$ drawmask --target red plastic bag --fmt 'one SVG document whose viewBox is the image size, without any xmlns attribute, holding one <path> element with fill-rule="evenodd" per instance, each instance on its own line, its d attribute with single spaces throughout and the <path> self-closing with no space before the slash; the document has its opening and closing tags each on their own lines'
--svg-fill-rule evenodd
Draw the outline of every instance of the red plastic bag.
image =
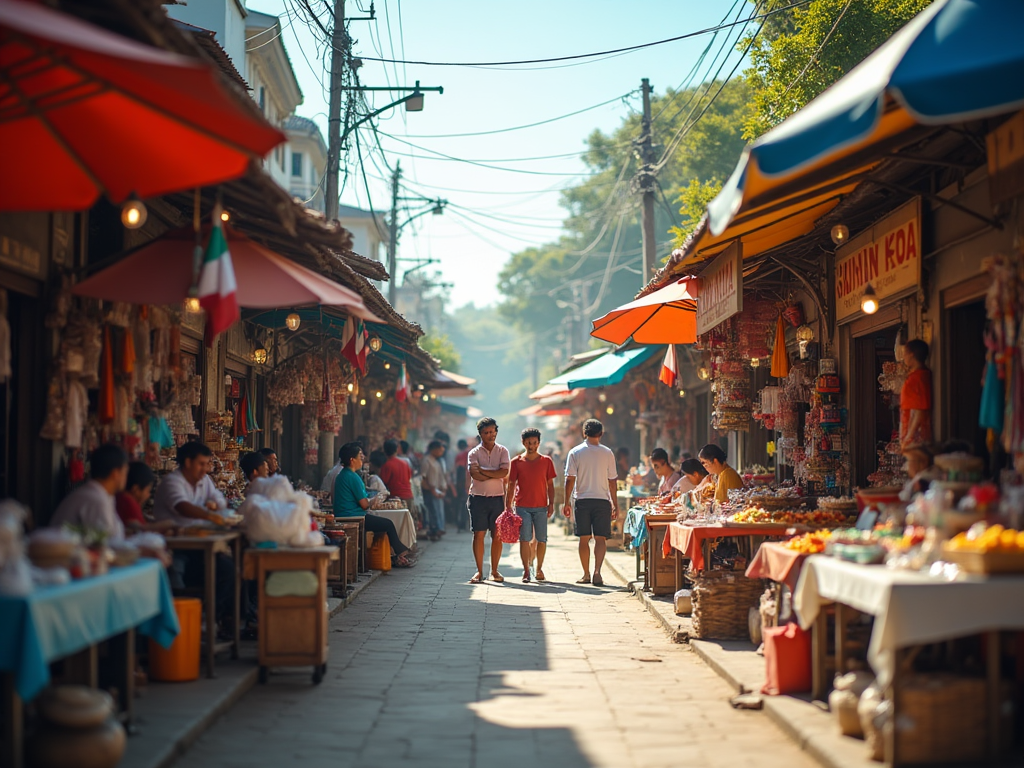
<svg viewBox="0 0 1024 768">
<path fill-rule="evenodd" d="M 783 626 L 764 628 L 764 655 L 766 663 L 766 683 L 760 692 L 770 695 L 797 693 L 810 691 L 812 686 L 811 643 L 811 635 L 792 622 Z"/>
<path fill-rule="evenodd" d="M 506 508 L 499 516 L 496 521 L 496 529 L 501 542 L 510 544 L 519 542 L 522 519 L 510 510 Z"/>
</svg>

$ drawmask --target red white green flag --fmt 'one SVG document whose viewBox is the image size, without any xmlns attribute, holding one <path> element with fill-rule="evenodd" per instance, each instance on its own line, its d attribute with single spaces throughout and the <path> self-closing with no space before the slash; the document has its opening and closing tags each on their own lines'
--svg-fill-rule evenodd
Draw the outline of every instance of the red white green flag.
<svg viewBox="0 0 1024 768">
<path fill-rule="evenodd" d="M 407 373 L 406 364 L 402 363 L 400 374 L 397 384 L 395 396 L 398 402 L 405 402 L 409 399 L 410 393 L 409 383 Z"/>
<path fill-rule="evenodd" d="M 365 376 L 367 369 L 367 349 L 366 338 L 367 334 L 362 320 L 349 315 L 343 331 L 342 344 L 342 355 Z"/>
<path fill-rule="evenodd" d="M 667 348 L 666 354 L 660 371 L 659 380 L 671 388 L 675 386 L 678 374 L 678 369 L 675 350 L 675 346 L 671 343 Z"/>
<path fill-rule="evenodd" d="M 213 213 L 213 223 L 198 282 L 198 292 L 200 304 L 207 314 L 207 323 L 206 334 L 208 343 L 212 343 L 213 337 L 227 330 L 234 322 L 240 319 L 240 311 L 237 299 L 237 284 L 227 243 L 222 227 L 220 206 L 215 206 Z"/>
</svg>

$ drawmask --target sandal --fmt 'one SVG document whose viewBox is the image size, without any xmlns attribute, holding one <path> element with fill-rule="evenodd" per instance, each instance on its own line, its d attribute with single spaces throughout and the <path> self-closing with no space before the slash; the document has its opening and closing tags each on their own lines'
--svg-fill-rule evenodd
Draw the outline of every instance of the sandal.
<svg viewBox="0 0 1024 768">
<path fill-rule="evenodd" d="M 393 561 L 393 566 L 400 568 L 411 568 L 415 563 L 408 558 L 404 556 L 400 556 Z"/>
<path fill-rule="evenodd" d="M 481 575 L 477 574 L 469 580 L 469 584 L 482 584 L 485 580 Z"/>
<path fill-rule="evenodd" d="M 522 578 L 522 582 L 525 583 L 530 583 L 531 580 L 529 574 L 524 574 Z"/>
<path fill-rule="evenodd" d="M 577 584 L 590 584 L 591 580 L 589 576 L 586 576 L 574 582 Z"/>
<path fill-rule="evenodd" d="M 505 580 L 503 576 L 500 573 L 494 572 L 490 575 L 492 580 L 498 583 L 503 583 Z"/>
</svg>

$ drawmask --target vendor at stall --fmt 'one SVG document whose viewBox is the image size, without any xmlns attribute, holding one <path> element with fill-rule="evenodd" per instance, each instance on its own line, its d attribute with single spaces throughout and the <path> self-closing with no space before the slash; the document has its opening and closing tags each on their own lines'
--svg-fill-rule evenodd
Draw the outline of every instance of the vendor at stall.
<svg viewBox="0 0 1024 768">
<path fill-rule="evenodd" d="M 365 484 L 359 474 L 365 459 L 360 443 L 347 443 L 339 451 L 342 469 L 337 475 L 333 497 L 333 509 L 335 517 L 364 517 L 366 530 L 375 533 L 375 539 L 382 533 L 389 538 L 394 565 L 400 567 L 411 567 L 413 563 L 408 555 L 408 548 L 401 542 L 394 524 L 391 520 L 379 516 L 366 514 L 370 504 Z"/>
<path fill-rule="evenodd" d="M 243 455 L 239 463 L 241 469 L 247 485 L 257 479 L 269 477 L 269 464 L 266 457 L 260 452 L 254 451 Z"/>
<path fill-rule="evenodd" d="M 916 494 L 926 492 L 932 481 L 944 479 L 944 473 L 934 465 L 934 448 L 929 444 L 915 444 L 903 447 L 901 452 L 905 460 L 905 470 L 909 478 L 900 493 L 900 500 L 910 502 Z"/>
<path fill-rule="evenodd" d="M 680 496 L 691 491 L 705 489 L 714 483 L 712 477 L 698 459 L 685 458 L 680 466 L 680 478 L 671 489 L 672 496 Z"/>
<path fill-rule="evenodd" d="M 175 522 L 167 521 L 148 522 L 142 512 L 143 507 L 150 498 L 156 481 L 156 476 L 152 469 L 143 462 L 133 461 L 128 464 L 126 487 L 115 496 L 116 512 L 128 532 L 143 531 L 166 533 L 174 530 Z"/>
<path fill-rule="evenodd" d="M 209 473 L 213 466 L 213 452 L 207 445 L 197 442 L 186 442 L 177 449 L 178 468 L 163 478 L 156 491 L 154 501 L 154 515 L 157 520 L 171 520 L 179 527 L 224 523 L 223 515 L 227 506 L 225 498 L 217 489 Z M 217 553 L 215 562 L 216 574 L 216 610 L 219 618 L 226 619 L 233 608 L 235 567 L 232 557 L 224 553 Z M 198 551 L 180 551 L 174 553 L 173 575 L 180 576 L 186 587 L 193 588 L 202 587 L 205 582 L 203 553 Z M 223 627 L 225 634 L 231 628 Z M 247 608 L 242 605 L 243 616 Z"/>
<path fill-rule="evenodd" d="M 706 470 L 715 477 L 715 501 L 719 503 L 728 503 L 728 490 L 743 488 L 743 482 L 737 471 L 727 464 L 727 455 L 720 446 L 713 444 L 707 444 L 700 451 L 698 455 L 701 463 Z"/>
<path fill-rule="evenodd" d="M 258 451 L 266 458 L 268 469 L 268 476 L 273 476 L 279 474 L 280 468 L 278 457 L 273 448 L 265 447 Z"/>
<path fill-rule="evenodd" d="M 657 492 L 659 496 L 665 496 L 670 494 L 673 488 L 680 479 L 682 475 L 673 468 L 666 450 L 662 448 L 655 448 L 650 455 L 650 462 L 653 469 L 659 480 Z"/>
<path fill-rule="evenodd" d="M 70 493 L 58 506 L 50 523 L 52 527 L 71 525 L 105 533 L 110 540 L 124 539 L 124 527 L 116 512 L 115 495 L 125 489 L 128 471 L 128 456 L 120 446 L 108 444 L 97 447 L 90 456 L 90 479 Z"/>
</svg>

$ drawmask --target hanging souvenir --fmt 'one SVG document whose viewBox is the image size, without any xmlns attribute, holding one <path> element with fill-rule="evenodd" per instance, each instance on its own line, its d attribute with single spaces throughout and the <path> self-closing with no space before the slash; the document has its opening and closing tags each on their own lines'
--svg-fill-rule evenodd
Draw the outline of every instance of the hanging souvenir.
<svg viewBox="0 0 1024 768">
<path fill-rule="evenodd" d="M 101 353 L 98 413 L 98 419 L 101 424 L 108 424 L 114 421 L 116 413 L 113 354 L 111 330 L 109 326 L 103 326 L 103 344 Z"/>
<path fill-rule="evenodd" d="M 785 331 L 783 316 L 780 314 L 777 320 L 775 340 L 772 354 L 770 375 L 779 378 L 785 378 L 789 375 L 790 367 L 789 356 L 786 348 Z"/>
</svg>

